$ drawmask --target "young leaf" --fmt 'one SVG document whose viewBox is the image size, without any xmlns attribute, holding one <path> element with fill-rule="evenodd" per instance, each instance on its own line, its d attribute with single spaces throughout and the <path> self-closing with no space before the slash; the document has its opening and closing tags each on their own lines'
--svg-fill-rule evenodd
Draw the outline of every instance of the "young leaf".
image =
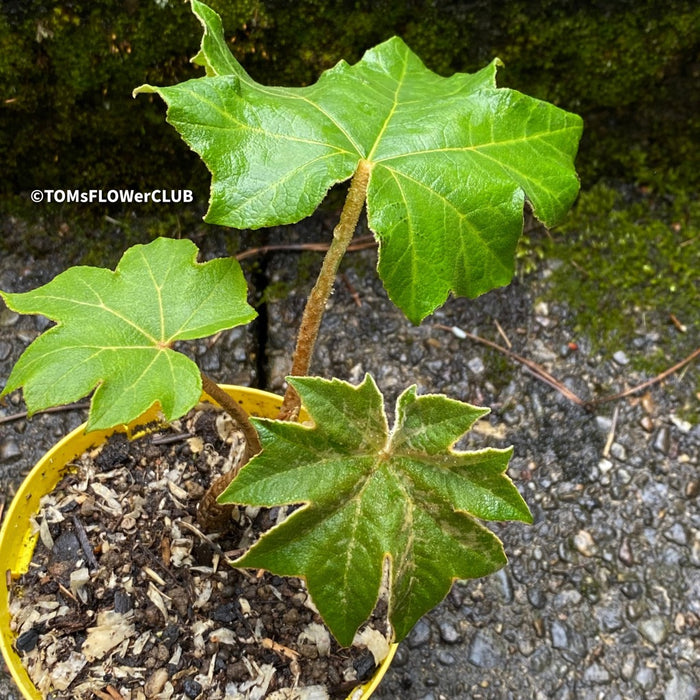
<svg viewBox="0 0 700 700">
<path fill-rule="evenodd" d="M 282 523 L 267 533 L 236 563 L 244 567 L 265 568 L 277 574 L 304 577 L 316 607 L 339 642 L 349 646 L 359 625 L 369 616 L 378 599 L 386 560 L 389 564 L 389 617 L 398 641 L 404 637 L 419 618 L 445 596 L 454 580 L 482 576 L 501 568 L 507 562 L 499 539 L 474 519 L 532 521 L 528 508 L 505 472 L 512 450 L 487 449 L 473 452 L 456 452 L 451 447 L 487 410 L 438 395 L 417 396 L 413 386 L 398 398 L 394 428 L 389 431 L 381 395 L 369 374 L 358 387 L 333 379 L 289 377 L 313 421 L 314 427 L 254 418 L 264 449 L 245 466 L 220 499 L 224 502 L 271 507 L 289 504 L 303 504 Z"/>
<path fill-rule="evenodd" d="M 170 87 L 141 86 L 135 92 L 157 92 L 168 104 L 168 118 L 192 149 L 199 153 L 213 175 L 208 221 L 244 229 L 295 222 L 313 213 L 332 184 L 349 179 L 363 160 L 372 168 L 367 194 L 368 221 L 380 244 L 378 271 L 392 300 L 416 323 L 444 302 L 450 292 L 471 297 L 508 283 L 513 275 L 515 246 L 521 231 L 524 199 L 527 195 L 537 216 L 550 226 L 562 217 L 572 203 L 580 186 L 572 165 L 583 125 L 579 117 L 515 91 L 496 88 L 497 59 L 477 73 L 441 77 L 428 70 L 397 36 L 371 49 L 355 66 L 341 61 L 311 86 L 296 88 L 262 86 L 250 78 L 228 50 L 218 15 L 200 2 L 193 0 L 192 8 L 204 26 L 203 46 L 194 61 L 206 67 L 207 76 Z"/>
<path fill-rule="evenodd" d="M 77 400 L 95 389 L 87 429 L 104 429 L 133 420 L 158 401 L 167 420 L 184 415 L 201 397 L 201 376 L 194 362 L 170 347 L 175 341 L 200 338 L 251 321 L 257 314 L 246 302 L 246 282 L 236 259 L 218 259 L 202 264 L 196 262 L 197 248 L 191 241 L 160 238 L 146 245 L 136 245 L 125 252 L 115 271 L 85 266 L 70 268 L 45 285 L 26 293 L 0 293 L 9 308 L 24 314 L 42 314 L 58 323 L 29 345 L 13 369 L 1 396 L 22 386 L 29 413 Z"/>
</svg>

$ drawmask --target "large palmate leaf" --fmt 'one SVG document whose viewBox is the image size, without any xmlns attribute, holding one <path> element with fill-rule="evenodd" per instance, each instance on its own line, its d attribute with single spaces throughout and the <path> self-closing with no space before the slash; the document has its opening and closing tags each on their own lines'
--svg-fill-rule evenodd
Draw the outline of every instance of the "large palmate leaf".
<svg viewBox="0 0 700 700">
<path fill-rule="evenodd" d="M 500 568 L 507 562 L 499 539 L 474 519 L 532 521 L 527 506 L 505 473 L 511 450 L 454 451 L 451 446 L 487 411 L 440 395 L 417 396 L 413 386 L 398 398 L 394 427 L 389 431 L 381 395 L 369 374 L 357 388 L 342 381 L 316 378 L 290 378 L 314 423 L 314 427 L 254 418 L 264 449 L 245 466 L 220 499 L 224 502 L 264 506 L 303 504 L 282 523 L 264 535 L 236 564 L 305 578 L 313 601 L 338 641 L 349 646 L 358 627 L 370 614 L 377 601 L 387 559 L 389 563 L 389 618 L 399 641 L 420 617 L 444 597 L 455 579 L 483 576 Z"/>
<path fill-rule="evenodd" d="M 228 50 L 218 15 L 200 2 L 193 0 L 192 8 L 204 26 L 203 46 L 194 61 L 205 67 L 207 76 L 170 87 L 143 86 L 136 91 L 158 93 L 168 105 L 168 118 L 192 149 L 199 153 L 213 175 L 208 221 L 246 229 L 294 222 L 313 213 L 332 184 L 349 179 L 363 160 L 371 170 L 367 194 L 368 221 L 380 243 L 379 272 L 391 299 L 416 323 L 444 302 L 450 292 L 473 297 L 511 281 L 514 267 L 514 251 L 522 226 L 523 206 L 526 195 L 538 217 L 550 226 L 562 217 L 573 201 L 579 186 L 572 164 L 583 125 L 579 117 L 515 91 L 496 87 L 497 60 L 475 74 L 459 73 L 445 79 L 428 70 L 400 38 L 393 38 L 368 51 L 355 66 L 341 61 L 311 86 L 296 88 L 262 86 L 250 78 Z"/>
<path fill-rule="evenodd" d="M 27 314 L 42 314 L 58 323 L 34 341 L 21 356 L 9 378 L 3 394 L 23 386 L 25 399 L 30 413 L 47 407 L 77 400 L 95 389 L 87 429 L 101 429 L 130 422 L 158 401 L 166 418 L 171 419 L 183 415 L 200 399 L 202 387 L 199 370 L 191 360 L 170 348 L 175 341 L 197 339 L 251 321 L 257 314 L 246 302 L 247 286 L 238 262 L 234 259 L 218 259 L 202 264 L 196 262 L 197 248 L 191 241 L 160 238 L 147 245 L 136 245 L 125 252 L 115 271 L 85 266 L 71 268 L 41 287 L 26 293 L 0 293 L 10 309 Z"/>
</svg>

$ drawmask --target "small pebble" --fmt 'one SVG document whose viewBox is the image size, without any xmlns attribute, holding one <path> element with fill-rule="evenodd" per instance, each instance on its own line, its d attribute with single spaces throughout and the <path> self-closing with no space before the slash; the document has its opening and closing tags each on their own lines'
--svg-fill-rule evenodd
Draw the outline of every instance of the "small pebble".
<svg viewBox="0 0 700 700">
<path fill-rule="evenodd" d="M 19 314 L 6 308 L 0 311 L 0 327 L 10 327 L 16 324 L 20 317 Z"/>
<path fill-rule="evenodd" d="M 624 658 L 623 662 L 620 669 L 620 674 L 623 680 L 628 681 L 633 677 L 636 667 L 636 658 L 634 653 L 628 653 Z"/>
<path fill-rule="evenodd" d="M 450 653 L 443 650 L 438 652 L 437 658 L 439 663 L 446 666 L 450 666 L 454 665 L 456 660 L 454 656 Z"/>
<path fill-rule="evenodd" d="M 628 566 L 632 566 L 634 563 L 634 558 L 630 542 L 627 537 L 623 537 L 618 550 L 618 557 L 622 563 Z"/>
<path fill-rule="evenodd" d="M 503 603 L 512 603 L 514 597 L 513 584 L 507 568 L 503 568 L 494 574 L 494 578 L 499 584 L 499 588 L 503 596 Z"/>
<path fill-rule="evenodd" d="M 632 479 L 631 474 L 625 469 L 619 469 L 616 473 L 617 478 L 619 479 L 620 483 L 625 484 L 629 484 Z"/>
<path fill-rule="evenodd" d="M 635 682 L 644 690 L 650 690 L 654 687 L 656 680 L 656 676 L 652 668 L 645 666 L 640 668 L 635 676 Z"/>
<path fill-rule="evenodd" d="M 485 366 L 481 358 L 476 357 L 467 362 L 467 367 L 475 374 L 480 374 L 484 372 Z"/>
<path fill-rule="evenodd" d="M 609 417 L 600 415 L 602 416 L 596 416 L 595 420 L 598 428 L 601 432 L 607 434 L 610 430 L 612 426 L 612 419 Z"/>
<path fill-rule="evenodd" d="M 603 458 L 598 463 L 598 467 L 601 473 L 602 474 L 606 474 L 612 470 L 613 464 L 610 460 Z"/>
<path fill-rule="evenodd" d="M 594 541 L 590 533 L 585 530 L 580 530 L 574 537 L 574 546 L 583 556 L 590 557 L 595 554 L 596 549 Z"/>
<path fill-rule="evenodd" d="M 648 416 L 646 415 L 641 418 L 640 423 L 641 427 L 647 432 L 652 432 L 654 428 L 654 421 Z"/>
<path fill-rule="evenodd" d="M 482 630 L 478 630 L 474 636 L 470 645 L 468 657 L 469 662 L 480 668 L 498 668 L 504 661 L 499 651 L 496 647 L 493 641 L 488 635 L 488 633 Z"/>
<path fill-rule="evenodd" d="M 671 669 L 671 679 L 667 685 L 665 691 L 665 697 L 677 700 L 696 700 L 700 687 L 694 682 L 693 678 L 680 672 L 676 669 Z"/>
<path fill-rule="evenodd" d="M 593 663 L 583 672 L 583 681 L 595 684 L 607 684 L 610 680 L 610 674 L 605 667 L 597 663 Z"/>
<path fill-rule="evenodd" d="M 617 364 L 621 366 L 625 366 L 629 364 L 629 359 L 626 354 L 622 351 L 618 351 L 613 354 L 613 359 Z"/>
<path fill-rule="evenodd" d="M 535 651 L 536 647 L 535 642 L 530 638 L 522 639 L 518 638 L 518 650 L 521 655 L 528 657 Z"/>
<path fill-rule="evenodd" d="M 533 619 L 533 627 L 538 638 L 544 638 L 545 634 L 545 626 L 542 617 L 538 616 Z"/>
<path fill-rule="evenodd" d="M 603 631 L 608 632 L 614 632 L 621 629 L 624 625 L 624 621 L 622 611 L 620 607 L 616 605 L 610 605 L 608 606 L 600 606 L 595 609 L 595 615 Z"/>
<path fill-rule="evenodd" d="M 448 622 L 441 622 L 439 625 L 440 636 L 443 641 L 447 643 L 452 644 L 457 643 L 460 639 L 460 635 L 452 623 Z"/>
<path fill-rule="evenodd" d="M 690 560 L 693 566 L 700 568 L 700 532 L 696 532 L 693 541 L 691 545 L 691 553 Z"/>
<path fill-rule="evenodd" d="M 669 630 L 665 619 L 659 616 L 654 616 L 641 622 L 638 626 L 639 631 L 648 641 L 657 646 L 661 644 L 667 639 Z"/>
<path fill-rule="evenodd" d="M 416 648 L 424 645 L 430 640 L 431 634 L 430 626 L 425 620 L 421 619 L 416 624 L 409 635 L 407 640 L 409 648 Z"/>
<path fill-rule="evenodd" d="M 5 438 L 0 445 L 0 462 L 10 462 L 20 457 L 22 453 L 18 444 L 13 438 Z"/>
<path fill-rule="evenodd" d="M 686 531 L 680 523 L 676 523 L 664 532 L 664 537 L 670 541 L 683 546 L 687 544 L 688 540 Z"/>
<path fill-rule="evenodd" d="M 556 649 L 566 649 L 569 645 L 569 634 L 568 627 L 562 622 L 558 620 L 554 620 L 551 625 L 550 630 L 552 642 L 552 647 Z"/>
<path fill-rule="evenodd" d="M 190 678 L 184 679 L 182 687 L 185 694 L 188 698 L 195 698 L 201 694 L 202 690 L 202 685 L 198 682 Z"/>
<path fill-rule="evenodd" d="M 670 447 L 670 434 L 668 429 L 666 426 L 662 426 L 658 431 L 653 442 L 653 448 L 657 451 L 664 455 L 668 454 Z"/>
<path fill-rule="evenodd" d="M 556 595 L 555 604 L 557 608 L 576 608 L 582 599 L 581 593 L 577 590 L 573 588 L 569 588 Z"/>
<path fill-rule="evenodd" d="M 626 451 L 624 446 L 614 441 L 610 448 L 610 452 L 614 458 L 620 461 L 625 461 L 627 457 Z"/>
<path fill-rule="evenodd" d="M 638 599 L 643 593 L 644 589 L 643 590 L 642 584 L 637 581 L 627 581 L 621 585 L 621 590 L 624 595 L 629 599 L 634 600 Z"/>
<path fill-rule="evenodd" d="M 688 498 L 696 498 L 700 493 L 700 480 L 695 479 L 690 481 L 686 484 L 685 491 L 685 496 Z"/>
<path fill-rule="evenodd" d="M 532 654 L 529 665 L 531 670 L 535 673 L 540 673 L 547 668 L 551 667 L 551 653 L 549 649 L 544 646 L 542 646 Z"/>
<path fill-rule="evenodd" d="M 692 427 L 691 423 L 678 417 L 674 415 L 670 415 L 670 419 L 674 426 L 682 433 L 687 434 L 691 431 Z"/>
<path fill-rule="evenodd" d="M 527 592 L 527 596 L 528 600 L 532 606 L 536 609 L 542 609 L 546 606 L 547 600 L 546 594 L 539 588 L 533 587 L 529 587 Z"/>
</svg>

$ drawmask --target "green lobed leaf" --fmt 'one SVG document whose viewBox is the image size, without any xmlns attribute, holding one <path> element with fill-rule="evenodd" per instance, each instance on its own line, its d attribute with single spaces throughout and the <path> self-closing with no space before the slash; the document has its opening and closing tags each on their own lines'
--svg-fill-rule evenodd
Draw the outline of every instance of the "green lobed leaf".
<svg viewBox="0 0 700 700">
<path fill-rule="evenodd" d="M 285 521 L 268 532 L 236 563 L 241 566 L 267 569 L 278 574 L 306 578 L 310 596 L 339 643 L 349 646 L 358 627 L 367 619 L 378 600 L 386 560 L 390 564 L 389 617 L 398 641 L 403 638 L 422 615 L 444 598 L 454 580 L 486 575 L 504 566 L 506 559 L 499 539 L 475 519 L 531 521 L 530 511 L 505 472 L 512 450 L 487 449 L 469 452 L 453 450 L 453 445 L 487 410 L 438 395 L 417 396 L 413 386 L 399 396 L 394 427 L 389 431 L 381 395 L 369 374 L 358 387 L 333 379 L 289 377 L 313 421 L 313 427 L 264 419 L 254 419 L 264 450 L 249 462 L 222 496 L 222 502 L 268 507 L 301 504 Z"/>
<path fill-rule="evenodd" d="M 240 228 L 254 228 L 294 222 L 312 214 L 332 185 L 350 178 L 362 160 L 372 168 L 367 194 L 368 221 L 380 244 L 378 271 L 391 298 L 416 324 L 446 300 L 449 293 L 473 297 L 510 282 L 513 274 L 515 245 L 522 229 L 524 197 L 529 199 L 537 216 L 551 226 L 570 208 L 580 186 L 572 165 L 583 126 L 580 117 L 510 89 L 496 88 L 497 59 L 477 73 L 440 77 L 429 70 L 397 36 L 367 51 L 355 66 L 341 61 L 312 85 L 296 88 L 263 86 L 251 79 L 229 51 L 218 16 L 203 3 L 193 0 L 192 7 L 205 29 L 201 50 L 194 60 L 205 67 L 208 76 L 169 87 L 140 86 L 135 92 L 157 92 L 168 104 L 168 120 L 213 173 L 208 221 Z"/>
<path fill-rule="evenodd" d="M 236 259 L 217 259 L 201 264 L 196 262 L 197 248 L 191 241 L 160 238 L 146 245 L 136 245 L 125 252 L 115 271 L 85 266 L 70 268 L 45 285 L 26 293 L 0 293 L 9 308 L 24 314 L 42 314 L 58 324 L 39 336 L 24 352 L 13 369 L 1 396 L 22 386 L 30 414 L 47 407 L 76 401 L 95 389 L 87 429 L 103 429 L 132 421 L 158 401 L 167 420 L 184 415 L 201 397 L 200 371 L 190 359 L 171 348 L 175 341 L 201 338 L 251 321 L 257 314 L 246 302 L 247 285 Z"/>
</svg>

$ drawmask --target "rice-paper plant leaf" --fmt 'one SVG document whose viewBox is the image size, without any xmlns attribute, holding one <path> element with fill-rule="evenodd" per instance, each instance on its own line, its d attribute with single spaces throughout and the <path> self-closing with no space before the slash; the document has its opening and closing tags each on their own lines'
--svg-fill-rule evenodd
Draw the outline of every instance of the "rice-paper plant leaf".
<svg viewBox="0 0 700 700">
<path fill-rule="evenodd" d="M 9 308 L 22 314 L 42 314 L 57 323 L 26 348 L 9 377 L 3 395 L 22 386 L 29 414 L 48 407 L 68 403 L 93 393 L 87 428 L 91 430 L 104 429 L 132 421 L 158 402 L 166 420 L 182 416 L 200 399 L 202 388 L 199 369 L 187 356 L 171 348 L 176 341 L 202 338 L 251 321 L 257 314 L 246 302 L 247 285 L 237 260 L 229 258 L 196 263 L 197 248 L 191 241 L 159 238 L 146 245 L 135 245 L 125 252 L 115 270 L 78 265 L 65 271 L 43 286 L 25 293 L 0 293 Z"/>
<path fill-rule="evenodd" d="M 301 505 L 284 521 L 263 535 L 235 564 L 305 578 L 312 600 L 332 632 L 342 645 L 349 645 L 358 627 L 368 618 L 378 600 L 386 565 L 389 569 L 388 590 L 389 619 L 398 641 L 404 637 L 420 617 L 446 596 L 454 580 L 483 576 L 500 568 L 507 562 L 499 539 L 477 520 L 532 520 L 527 506 L 505 472 L 512 449 L 453 450 L 456 441 L 489 411 L 439 395 L 417 396 L 413 386 L 398 398 L 393 428 L 389 430 L 382 396 L 369 374 L 358 387 L 338 380 L 292 377 L 288 379 L 300 395 L 314 426 L 253 418 L 264 449 L 245 466 L 220 498 L 222 502 L 261 506 Z"/>
<path fill-rule="evenodd" d="M 168 87 L 141 86 L 136 92 L 157 92 L 168 105 L 167 118 L 212 172 L 211 199 L 206 221 L 241 228 L 255 228 L 295 222 L 313 213 L 330 187 L 351 177 L 363 160 L 371 170 L 366 199 L 369 225 L 380 244 L 378 270 L 391 299 L 416 323 L 444 303 L 450 293 L 473 297 L 510 282 L 514 269 L 514 251 L 522 229 L 524 201 L 528 198 L 537 217 L 548 225 L 556 223 L 570 207 L 580 187 L 573 163 L 583 125 L 580 117 L 518 92 L 496 86 L 497 59 L 474 74 L 458 73 L 444 78 L 430 71 L 399 37 L 392 38 L 367 51 L 356 65 L 342 61 L 322 74 L 315 84 L 302 87 L 265 86 L 251 79 L 229 51 L 218 16 L 203 3 L 193 0 L 192 8 L 204 27 L 202 46 L 194 61 L 205 67 L 207 76 Z"/>
</svg>

